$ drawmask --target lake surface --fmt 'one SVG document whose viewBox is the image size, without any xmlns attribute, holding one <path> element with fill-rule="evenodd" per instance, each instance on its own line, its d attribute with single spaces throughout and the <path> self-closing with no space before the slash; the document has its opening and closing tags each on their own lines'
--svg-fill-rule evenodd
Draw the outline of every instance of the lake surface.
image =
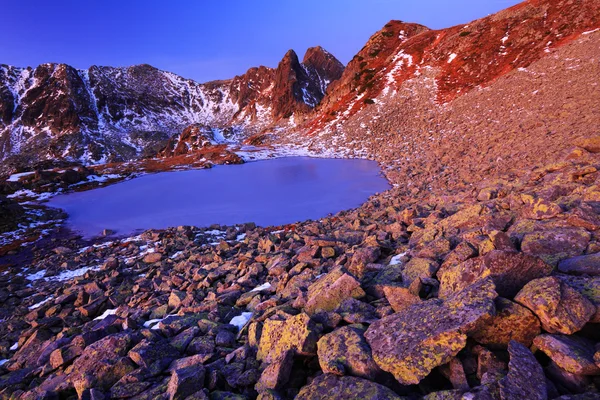
<svg viewBox="0 0 600 400">
<path fill-rule="evenodd" d="M 281 225 L 309 219 L 320 219 L 328 214 L 359 206 L 373 194 L 389 189 L 389 184 L 381 174 L 378 164 L 369 160 L 325 159 L 302 157 L 289 157 L 248 163 L 240 165 L 216 166 L 211 169 L 161 173 L 144 176 L 109 186 L 88 191 L 56 196 L 47 205 L 64 209 L 69 215 L 66 225 L 88 237 L 96 236 L 104 229 L 112 229 L 119 235 L 125 235 L 152 228 L 158 229 L 183 225 L 208 226 L 212 224 L 230 225 L 251 222 L 262 226 Z"/>
</svg>

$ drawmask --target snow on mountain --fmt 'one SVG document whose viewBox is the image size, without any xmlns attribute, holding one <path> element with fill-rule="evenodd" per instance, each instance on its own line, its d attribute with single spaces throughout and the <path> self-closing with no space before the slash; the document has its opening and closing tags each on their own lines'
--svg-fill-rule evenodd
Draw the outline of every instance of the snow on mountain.
<svg viewBox="0 0 600 400">
<path fill-rule="evenodd" d="M 328 83 L 340 77 L 344 66 L 321 47 L 308 50 L 303 64 L 291 50 L 277 68 L 260 67 L 251 69 L 245 74 L 229 80 L 200 83 L 145 65 L 118 68 L 93 66 L 87 70 L 78 70 L 64 64 L 42 64 L 34 69 L 0 65 L 0 158 L 5 166 L 20 168 L 45 160 L 61 159 L 90 163 L 126 160 L 155 155 L 163 149 L 170 138 L 179 134 L 188 126 L 204 126 L 216 132 L 235 132 L 235 140 L 248 137 L 296 114 L 306 113 L 315 107 L 324 96 Z"/>
</svg>

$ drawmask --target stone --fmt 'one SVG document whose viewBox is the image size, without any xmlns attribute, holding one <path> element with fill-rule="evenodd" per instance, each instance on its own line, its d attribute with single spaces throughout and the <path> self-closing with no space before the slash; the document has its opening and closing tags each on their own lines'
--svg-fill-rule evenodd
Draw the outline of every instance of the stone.
<svg viewBox="0 0 600 400">
<path fill-rule="evenodd" d="M 433 277 L 437 270 L 438 270 L 439 266 L 435 261 L 425 258 L 412 258 L 409 262 L 405 264 L 402 270 L 402 279 L 403 283 L 407 286 L 411 284 L 415 279 L 422 277 L 429 278 Z"/>
<path fill-rule="evenodd" d="M 236 339 L 236 335 L 232 332 L 228 330 L 222 329 L 217 332 L 217 334 L 215 338 L 215 343 L 217 346 L 226 347 L 233 347 L 235 344 Z"/>
<path fill-rule="evenodd" d="M 542 334 L 535 338 L 534 343 L 535 347 L 542 351 L 556 363 L 561 368 L 570 373 L 580 375 L 600 375 L 600 369 L 595 363 L 594 358 L 595 350 L 594 343 L 584 338 L 574 336 L 570 336 L 551 334 Z"/>
<path fill-rule="evenodd" d="M 276 390 L 283 388 L 289 379 L 293 364 L 293 359 L 295 351 L 291 349 L 285 351 L 263 371 L 259 380 L 255 387 L 258 392 L 270 389 Z"/>
<path fill-rule="evenodd" d="M 535 199 L 531 198 L 527 200 L 525 205 L 522 209 L 522 216 L 525 218 L 538 220 L 549 219 L 553 218 L 562 213 L 561 207 L 556 204 L 541 198 Z"/>
<path fill-rule="evenodd" d="M 473 339 L 482 344 L 495 349 L 506 349 L 511 340 L 518 342 L 528 347 L 531 345 L 535 337 L 540 334 L 541 330 L 540 323 L 538 319 L 529 309 L 507 299 L 498 297 L 495 301 L 496 309 L 496 315 L 484 326 L 473 334 Z"/>
<path fill-rule="evenodd" d="M 600 276 L 576 276 L 560 274 L 556 274 L 556 277 L 574 289 L 591 302 L 596 308 L 595 314 L 591 317 L 590 322 L 595 323 L 600 323 Z"/>
<path fill-rule="evenodd" d="M 575 275 L 583 275 L 600 276 L 600 253 L 584 255 L 562 260 L 558 265 L 558 270 L 563 273 Z"/>
<path fill-rule="evenodd" d="M 580 147 L 592 153 L 600 153 L 600 136 L 593 136 L 595 137 L 591 137 L 583 139 L 578 140 L 575 144 L 579 147 Z"/>
<path fill-rule="evenodd" d="M 399 400 L 402 399 L 391 390 L 384 386 L 361 378 L 347 376 L 339 377 L 335 375 L 327 374 L 323 374 L 312 380 L 311 383 L 303 387 L 295 398 L 295 400 L 345 400 L 350 399 L 373 400 Z"/>
<path fill-rule="evenodd" d="M 591 234 L 584 229 L 572 228 L 574 229 L 563 228 L 565 229 L 555 229 L 543 231 L 539 231 L 525 234 L 521 243 L 521 248 L 523 252 L 541 258 L 549 264 L 553 265 L 557 265 L 561 260 L 577 256 L 582 255 L 586 248 L 591 238 Z"/>
<path fill-rule="evenodd" d="M 176 309 L 179 308 L 182 302 L 186 297 L 186 293 L 181 291 L 172 291 L 170 295 L 168 300 L 168 304 L 172 309 Z"/>
<path fill-rule="evenodd" d="M 365 296 L 365 293 L 361 287 L 359 281 L 339 267 L 319 279 L 308 288 L 308 298 L 304 311 L 309 315 L 324 311 L 332 311 L 348 298 L 354 298 L 359 299 Z"/>
<path fill-rule="evenodd" d="M 275 320 L 267 320 L 264 322 L 256 359 L 258 359 L 267 363 L 271 363 L 282 356 L 284 352 L 291 349 L 295 350 L 297 354 L 309 356 L 314 356 L 317 352 L 318 331 L 315 325 L 306 314 L 303 313 L 283 321 Z"/>
<path fill-rule="evenodd" d="M 546 379 L 542 368 L 528 348 L 512 340 L 507 348 L 510 356 L 509 367 L 509 371 L 506 377 L 500 380 L 500 396 L 502 400 L 526 399 L 531 400 L 545 400 L 548 398 L 547 391 Z"/>
<path fill-rule="evenodd" d="M 79 356 L 80 356 L 83 350 L 81 347 L 75 346 L 68 346 L 57 349 L 51 353 L 49 362 L 51 366 L 55 369 L 61 366 L 65 365 L 69 363 Z"/>
<path fill-rule="evenodd" d="M 333 312 L 337 314 L 346 322 L 350 324 L 371 323 L 379 318 L 377 314 L 376 308 L 369 304 L 352 298 L 348 298 L 341 303 Z"/>
<path fill-rule="evenodd" d="M 73 369 L 69 377 L 80 396 L 84 391 L 93 387 L 103 390 L 107 390 L 126 374 L 134 370 L 135 366 L 126 356 L 128 350 L 133 344 L 133 337 L 127 333 L 123 333 L 105 337 L 92 344 L 85 348 L 81 355 L 73 363 Z"/>
<path fill-rule="evenodd" d="M 505 372 L 507 369 L 507 364 L 501 360 L 491 351 L 484 347 L 479 346 L 475 346 L 473 350 L 477 355 L 477 367 L 476 376 L 482 383 L 487 380 L 491 376 L 504 376 Z"/>
<path fill-rule="evenodd" d="M 374 263 L 381 255 L 381 249 L 378 247 L 371 246 L 369 247 L 362 247 L 356 250 L 352 257 L 349 268 L 349 272 L 358 277 L 359 279 L 363 277 L 366 271 L 366 266 L 371 263 Z"/>
<path fill-rule="evenodd" d="M 440 371 L 452 384 L 453 388 L 462 390 L 466 390 L 465 391 L 470 389 L 465 372 L 463 366 L 461 362 L 458 358 L 454 357 L 450 361 L 449 363 L 440 367 Z"/>
<path fill-rule="evenodd" d="M 405 287 L 393 285 L 387 285 L 383 287 L 384 294 L 390 305 L 395 312 L 399 312 L 405 309 L 411 305 L 421 302 L 421 298 L 417 295 L 413 293 L 410 289 Z"/>
<path fill-rule="evenodd" d="M 364 337 L 365 328 L 361 325 L 351 325 L 337 329 L 330 333 L 323 336 L 317 343 L 319 363 L 323 372 L 338 375 L 351 375 L 367 379 L 374 380 L 381 371 L 373 359 L 370 347 Z"/>
<path fill-rule="evenodd" d="M 556 277 L 545 277 L 547 278 L 536 279 L 528 283 L 515 297 L 515 301 L 531 310 L 539 319 L 544 330 L 550 333 L 556 333 L 571 334 L 581 330 L 596 312 L 596 307 L 587 299 L 574 289 Z"/>
<path fill-rule="evenodd" d="M 150 369 L 157 368 L 159 372 L 165 369 L 176 359 L 180 357 L 180 353 L 166 341 L 156 342 L 151 342 L 148 340 L 143 340 L 129 351 L 128 355 L 138 366 Z"/>
<path fill-rule="evenodd" d="M 448 363 L 466 344 L 467 334 L 472 333 L 495 313 L 494 300 L 497 296 L 493 282 L 489 278 L 478 282 L 443 301 L 435 299 L 412 305 L 400 312 L 383 318 L 370 326 L 365 334 L 375 361 L 382 370 L 392 373 L 397 380 L 404 385 L 417 384 L 436 367 Z"/>
<path fill-rule="evenodd" d="M 439 297 L 444 298 L 463 289 L 478 280 L 491 276 L 496 286 L 497 293 L 502 297 L 511 298 L 528 282 L 534 279 L 549 276 L 554 268 L 538 258 L 521 253 L 498 250 L 494 250 L 481 257 L 469 259 L 456 267 L 445 269 L 440 279 L 440 290 Z"/>
<path fill-rule="evenodd" d="M 158 262 L 162 259 L 162 255 L 159 253 L 153 252 L 155 253 L 151 253 L 144 256 L 143 261 L 145 263 L 149 264 L 153 264 Z"/>
<path fill-rule="evenodd" d="M 171 377 L 168 384 L 167 391 L 170 400 L 182 400 L 204 388 L 205 368 L 201 365 L 198 364 L 179 369 L 173 370 Z"/>
<path fill-rule="evenodd" d="M 335 257 L 336 253 L 335 249 L 332 247 L 329 246 L 321 248 L 321 255 L 322 257 L 327 259 Z"/>
</svg>

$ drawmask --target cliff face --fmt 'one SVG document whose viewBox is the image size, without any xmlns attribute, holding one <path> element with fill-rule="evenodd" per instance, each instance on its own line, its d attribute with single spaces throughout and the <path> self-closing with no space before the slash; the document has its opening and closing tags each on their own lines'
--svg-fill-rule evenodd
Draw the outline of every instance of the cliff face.
<svg viewBox="0 0 600 400">
<path fill-rule="evenodd" d="M 65 64 L 44 64 L 34 68 L 20 68 L 4 65 L 0 66 L 0 159 L 28 163 L 46 159 L 70 159 L 84 162 L 103 162 L 111 160 L 125 160 L 151 154 L 153 149 L 189 125 L 200 124 L 217 129 L 233 129 L 246 135 L 260 131 L 284 118 L 311 110 L 323 98 L 329 82 L 340 77 L 344 67 L 334 57 L 321 48 L 314 48 L 307 51 L 307 65 L 300 63 L 294 52 L 290 51 L 276 69 L 264 67 L 252 68 L 245 74 L 229 80 L 200 84 L 147 65 L 119 68 L 94 66 L 87 70 L 77 70 Z"/>
</svg>

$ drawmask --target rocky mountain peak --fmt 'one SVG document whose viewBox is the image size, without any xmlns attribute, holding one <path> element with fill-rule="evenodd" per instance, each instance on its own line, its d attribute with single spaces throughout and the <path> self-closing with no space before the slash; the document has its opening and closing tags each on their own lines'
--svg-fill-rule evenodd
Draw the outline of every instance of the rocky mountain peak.
<svg viewBox="0 0 600 400">
<path fill-rule="evenodd" d="M 87 70 L 78 70 L 65 64 L 43 64 L 32 70 L 0 65 L 0 157 L 6 165 L 13 165 L 7 158 L 12 157 L 19 166 L 22 160 L 40 161 L 44 159 L 92 162 L 120 161 L 154 155 L 154 149 L 166 146 L 167 140 L 191 125 L 203 125 L 209 129 L 232 130 L 248 137 L 294 115 L 306 114 L 315 107 L 323 97 L 330 82 L 342 75 L 343 67 L 332 55 L 320 48 L 313 48 L 306 56 L 307 66 L 303 65 L 293 50 L 288 51 L 276 68 L 261 67 L 251 68 L 244 74 L 231 79 L 200 84 L 146 64 L 123 67 L 92 66 Z"/>
</svg>

